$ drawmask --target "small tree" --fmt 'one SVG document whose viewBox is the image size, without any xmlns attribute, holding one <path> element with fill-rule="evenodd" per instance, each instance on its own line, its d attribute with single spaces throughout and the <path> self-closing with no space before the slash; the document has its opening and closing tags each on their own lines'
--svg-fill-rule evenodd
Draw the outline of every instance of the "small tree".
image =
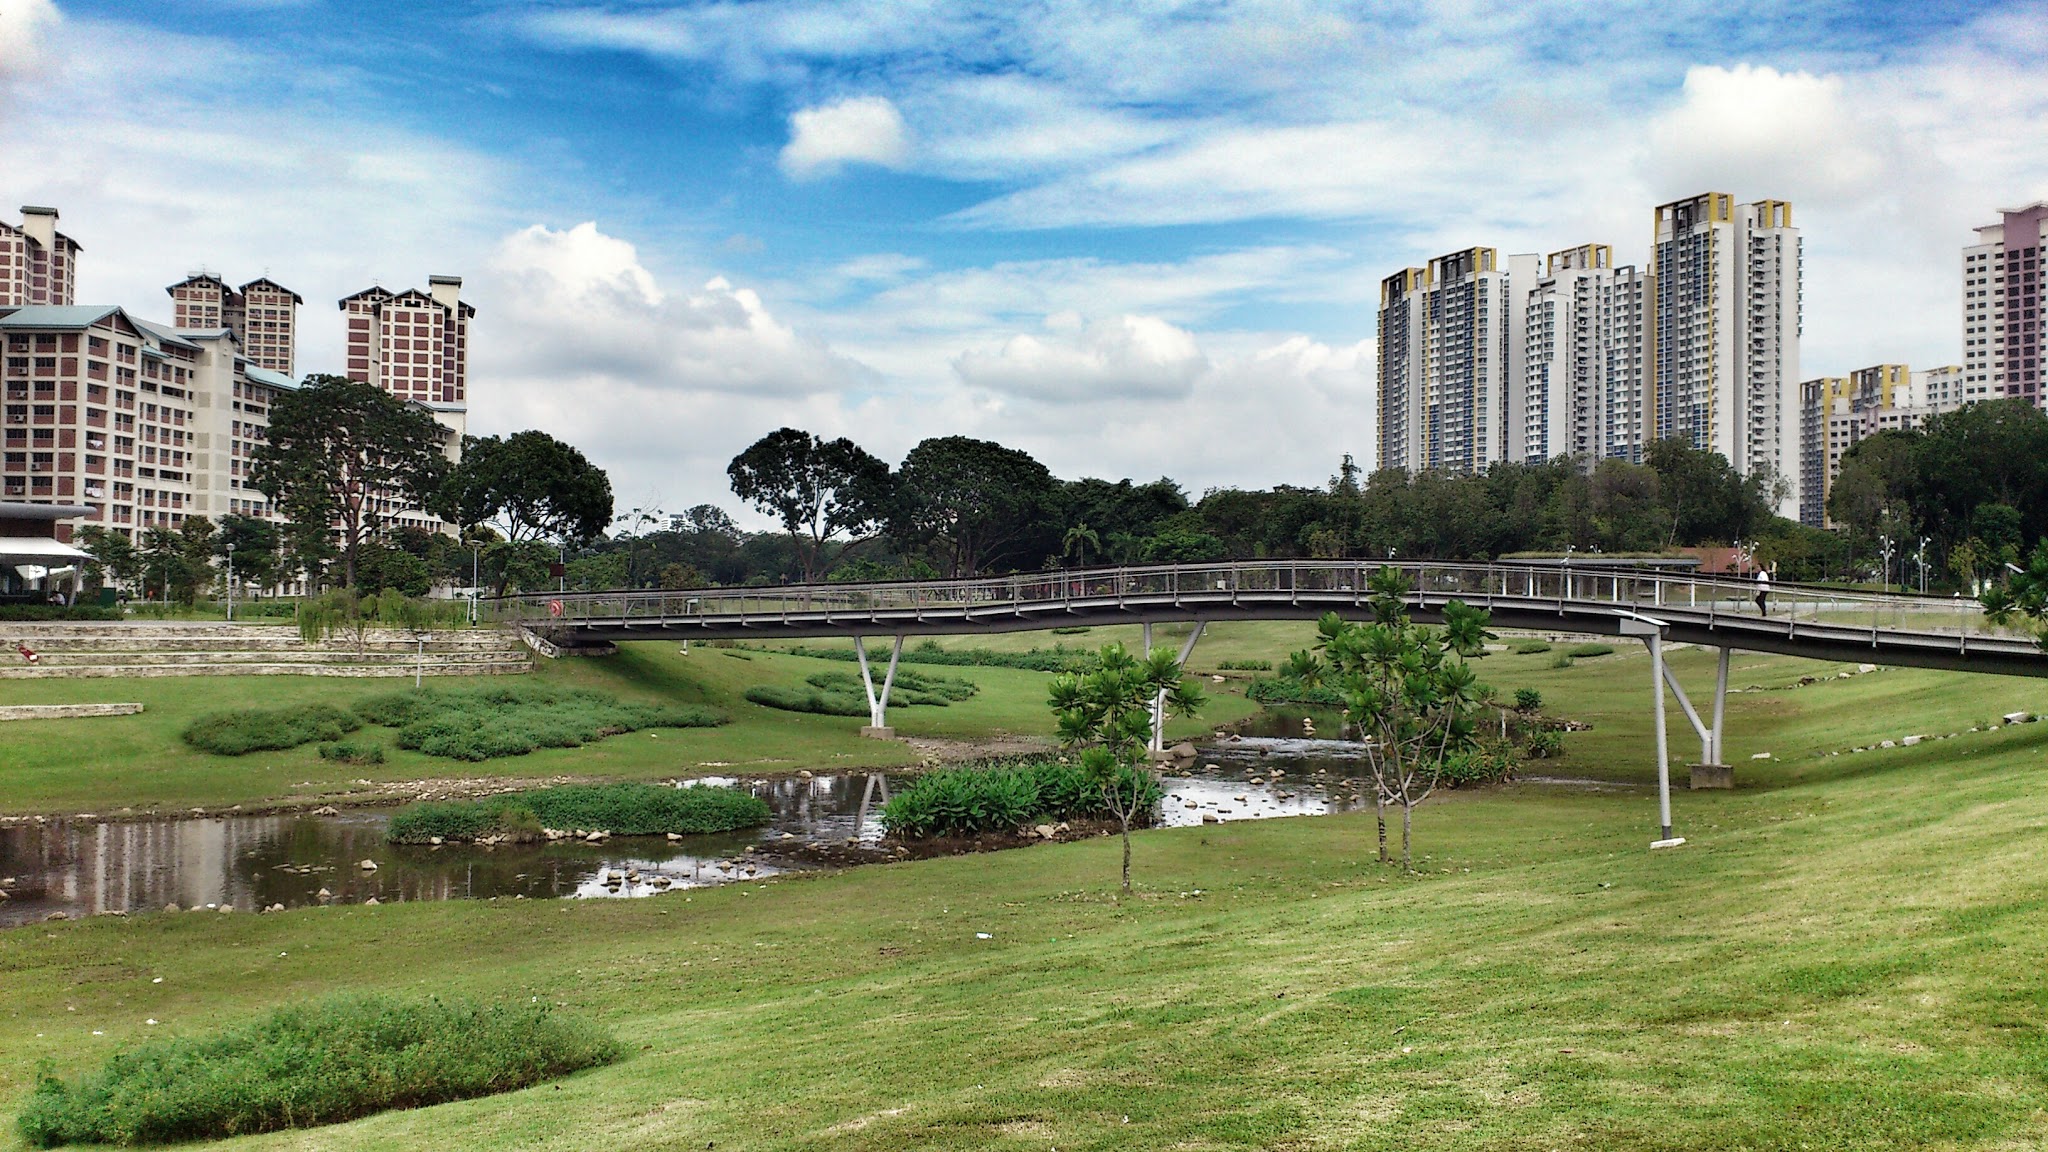
<svg viewBox="0 0 2048 1152">
<path fill-rule="evenodd" d="M 141 561 L 133 544 L 124 532 L 112 530 L 99 525 L 85 525 L 77 529 L 72 543 L 91 554 L 92 560 L 86 563 L 87 576 L 104 585 L 108 580 L 124 583 L 135 581 L 140 572 Z"/>
<path fill-rule="evenodd" d="M 1412 812 L 1442 781 L 1446 760 L 1475 743 L 1475 715 L 1487 693 L 1464 658 L 1482 649 L 1490 614 L 1454 600 L 1444 605 L 1445 627 L 1440 630 L 1413 625 L 1406 610 L 1407 581 L 1397 569 L 1382 566 L 1370 578 L 1373 620 L 1370 624 L 1344 621 L 1332 612 L 1319 621 L 1319 645 L 1332 670 L 1326 675 L 1346 701 L 1349 716 L 1365 746 L 1365 758 L 1375 784 L 1379 860 L 1389 862 L 1386 817 L 1387 804 L 1397 803 L 1402 807 L 1401 865 L 1412 870 Z"/>
<path fill-rule="evenodd" d="M 1163 648 L 1142 659 L 1131 655 L 1120 643 L 1102 647 L 1098 669 L 1085 675 L 1062 675 L 1053 680 L 1048 701 L 1056 716 L 1061 746 L 1081 749 L 1080 764 L 1118 820 L 1122 838 L 1122 890 L 1130 892 L 1131 824 L 1145 801 L 1150 771 L 1148 752 L 1154 703 L 1163 693 L 1167 710 L 1175 716 L 1192 716 L 1206 703 L 1199 688 L 1184 680 L 1182 664 Z"/>
<path fill-rule="evenodd" d="M 1994 583 L 1983 592 L 1980 598 L 1989 619 L 2001 625 L 2016 622 L 2035 634 L 2037 641 L 2048 643 L 2048 629 L 2044 629 L 2044 622 L 2048 622 L 2048 538 L 2040 541 L 2029 556 L 2025 568 L 2012 574 L 2003 583 Z"/>
</svg>

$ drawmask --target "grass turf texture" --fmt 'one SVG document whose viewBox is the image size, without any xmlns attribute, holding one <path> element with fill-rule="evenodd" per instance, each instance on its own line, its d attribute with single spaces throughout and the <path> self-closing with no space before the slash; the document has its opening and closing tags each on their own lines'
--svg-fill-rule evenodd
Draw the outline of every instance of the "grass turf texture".
<svg viewBox="0 0 2048 1152">
<path fill-rule="evenodd" d="M 648 728 L 691 728 L 716 726 L 726 721 L 724 714 L 708 708 L 623 701 L 600 693 L 534 683 L 501 683 L 482 688 L 418 690 L 386 693 L 358 701 L 354 710 L 369 722 L 398 729 L 397 745 L 430 755 L 472 762 L 526 754 L 543 747 L 574 748 L 612 736 Z"/>
<path fill-rule="evenodd" d="M 806 678 L 803 687 L 792 688 L 784 685 L 759 685 L 745 690 L 746 701 L 785 711 L 825 715 L 864 717 L 869 716 L 864 684 L 856 674 L 834 670 L 814 673 Z M 889 706 L 945 706 L 972 698 L 980 690 L 972 681 L 913 672 L 899 666 L 890 689 Z M 879 694 L 881 684 L 878 679 L 876 689 Z"/>
<path fill-rule="evenodd" d="M 472 765 L 391 746 L 382 765 L 357 766 L 322 760 L 313 745 L 229 759 L 197 751 L 179 740 L 179 732 L 199 715 L 257 700 L 272 708 L 319 701 L 347 709 L 360 699 L 392 692 L 394 681 L 275 676 L 0 681 L 0 704 L 141 702 L 146 711 L 126 717 L 0 722 L 0 814 L 169 811 L 277 801 L 318 803 L 380 793 L 388 783 L 475 775 Z M 731 723 L 714 728 L 644 731 L 574 748 L 541 748 L 504 766 L 524 778 L 668 779 L 691 774 L 897 767 L 915 763 L 923 754 L 905 743 L 860 738 L 864 719 L 793 714 L 748 703 L 742 693 L 756 684 L 803 685 L 810 674 L 846 669 L 840 662 L 694 646 L 687 656 L 673 642 L 629 642 L 616 657 L 537 662 L 538 671 L 510 682 L 592 691 L 627 702 L 708 708 L 730 715 Z M 890 708 L 889 721 L 905 736 L 967 741 L 1052 739 L 1052 721 L 1045 705 L 1048 674 L 1002 668 L 960 667 L 944 674 L 977 684 L 978 694 L 945 708 Z M 1186 739 L 1257 710 L 1243 698 L 1217 691 L 1198 720 L 1169 720 L 1169 738 Z M 1301 646 L 1298 627 L 1284 634 Z M 357 736 L 389 741 L 388 732 Z"/>
<path fill-rule="evenodd" d="M 1033 823 L 1113 816 L 1101 791 L 1076 765 L 1045 758 L 1018 763 L 959 767 L 921 774 L 898 792 L 884 805 L 881 819 L 889 834 L 906 837 L 964 836 L 996 831 L 1008 832 Z M 1149 775 L 1126 769 L 1119 772 L 1117 787 L 1126 795 L 1136 795 L 1140 811 L 1154 810 L 1164 795 L 1162 787 Z M 1150 822 L 1142 817 L 1133 822 L 1135 827 Z"/>
<path fill-rule="evenodd" d="M 41 1058 L 73 1077 L 154 1028 L 190 1029 L 341 989 L 436 992 L 490 1000 L 557 999 L 640 1054 L 549 1088 L 371 1117 L 319 1132 L 321 1149 L 839 1148 L 1045 1149 L 1991 1148 L 2048 1142 L 2048 970 L 2048 862 L 2035 846 L 2048 817 L 2048 725 L 2027 725 L 1853 757 L 1814 752 L 1918 730 L 1947 732 L 2007 681 L 1891 672 L 1730 698 L 1739 790 L 1674 797 L 1683 850 L 1651 853 L 1653 794 L 1521 785 L 1454 795 L 1417 813 L 1426 874 L 1409 878 L 1371 865 L 1371 815 L 1250 822 L 1139 834 L 1135 901 L 1114 902 L 1115 838 L 622 901 L 405 904 L 244 916 L 163 915 L 0 931 L 9 1010 L 0 1016 L 0 1111 L 22 1106 Z M 1556 674 L 1523 657 L 1516 677 L 1595 730 L 1570 735 L 1572 773 L 1646 779 L 1648 660 L 1623 654 Z M 1814 664 L 1742 657 L 1736 684 L 1789 685 Z M 1681 676 L 1711 676 L 1709 654 L 1680 651 Z M 245 1148 L 307 1147 L 289 1134 L 243 1141 Z"/>
<path fill-rule="evenodd" d="M 624 836 L 716 833 L 765 825 L 772 814 L 767 804 L 742 788 L 698 786 L 683 788 L 635 783 L 600 785 L 571 785 L 489 797 L 481 800 L 414 804 L 395 815 L 388 826 L 387 839 L 394 843 L 427 844 L 436 839 L 467 841 L 491 834 L 530 834 L 542 829 L 605 831 Z"/>
<path fill-rule="evenodd" d="M 43 1148 L 78 1143 L 134 1144 L 200 1140 L 336 1123 L 394 1108 L 418 1107 L 514 1090 L 617 1060 L 624 1051 L 600 1030 L 537 1002 L 485 1006 L 461 1001 L 346 995 L 280 1008 L 254 1024 L 214 1033 L 149 1041 L 111 1056 L 102 1067 L 71 1082 L 43 1079 L 19 1115 L 18 1128 L 29 1144 Z"/>
</svg>

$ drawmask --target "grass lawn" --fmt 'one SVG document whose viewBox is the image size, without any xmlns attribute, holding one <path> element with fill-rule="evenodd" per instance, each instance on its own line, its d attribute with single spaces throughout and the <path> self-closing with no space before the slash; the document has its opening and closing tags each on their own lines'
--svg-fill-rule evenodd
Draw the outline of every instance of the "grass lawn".
<svg viewBox="0 0 2048 1152">
<path fill-rule="evenodd" d="M 1826 751 L 1917 732 L 1942 733 L 2039 701 L 2041 686 L 2026 681 L 1893 671 L 1731 698 L 1729 737 L 1740 789 L 1674 797 L 1684 849 L 1649 853 L 1656 808 L 1650 792 L 1525 785 L 1452 795 L 1418 814 L 1426 874 L 1406 878 L 1369 864 L 1370 816 L 1271 820 L 1140 834 L 1136 900 L 1116 902 L 1114 838 L 621 901 L 449 903 L 315 909 L 258 917 L 180 914 L 0 931 L 0 1113 L 15 1107 L 43 1058 L 68 1075 L 141 1035 L 198 1031 L 332 990 L 448 991 L 489 998 L 547 997 L 601 1020 L 629 1045 L 623 1063 L 518 1093 L 237 1142 L 237 1149 L 1035 1149 L 2018 1148 L 2048 1144 L 2048 853 L 2048 723 L 1841 757 Z M 1505 690 L 1528 685 L 1595 730 L 1570 736 L 1557 774 L 1647 779 L 1648 663 L 1627 651 L 1554 670 L 1549 655 L 1488 658 L 1485 677 Z M 1738 655 L 1736 684 L 1786 685 L 1819 666 Z M 651 683 L 672 661 L 658 652 L 572 674 Z M 1688 684 L 1712 683 L 1706 654 L 1679 654 Z M 745 683 L 716 663 L 702 683 Z"/>
<path fill-rule="evenodd" d="M 715 706 L 732 716 L 732 723 L 716 728 L 629 733 L 576 749 L 542 749 L 529 755 L 469 764 L 395 748 L 390 730 L 368 726 L 354 737 L 386 743 L 387 762 L 366 767 L 320 760 L 314 746 L 228 758 L 190 750 L 177 735 L 193 717 L 210 711 L 320 700 L 346 707 L 361 696 L 410 688 L 409 680 L 290 677 L 217 677 L 0 681 L 0 703 L 142 701 L 146 710 L 138 716 L 0 723 L 0 813 L 177 810 L 375 791 L 379 782 L 487 775 L 649 779 L 738 769 L 762 772 L 900 765 L 918 758 L 908 745 L 859 738 L 864 718 L 801 715 L 767 708 L 743 700 L 744 689 L 760 682 L 799 686 L 809 674 L 852 668 L 843 662 L 693 645 L 687 657 L 674 642 L 629 643 L 611 658 L 543 661 L 536 675 L 548 682 L 612 693 L 624 698 Z M 971 740 L 1017 736 L 1051 739 L 1052 723 L 1045 706 L 1047 674 L 1009 669 L 968 667 L 944 671 L 982 687 L 976 697 L 944 707 L 891 707 L 889 719 L 901 735 Z M 1219 693 L 1200 720 L 1170 722 L 1169 734 L 1178 737 L 1241 718 L 1255 708 L 1240 696 Z M 437 677 L 430 685 L 457 688 L 482 681 Z"/>
</svg>

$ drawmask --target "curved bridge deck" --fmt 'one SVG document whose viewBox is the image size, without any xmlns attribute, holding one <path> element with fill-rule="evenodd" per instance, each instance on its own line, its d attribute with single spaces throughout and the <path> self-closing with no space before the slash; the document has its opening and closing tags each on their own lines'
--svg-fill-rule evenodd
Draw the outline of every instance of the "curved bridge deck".
<svg viewBox="0 0 2048 1152">
<path fill-rule="evenodd" d="M 778 640 L 823 637 L 946 635 L 1036 630 L 1083 624 L 1311 620 L 1331 611 L 1353 616 L 1368 610 L 1367 582 L 1378 562 L 1282 561 L 1092 569 L 965 580 L 723 589 L 523 595 L 485 602 L 490 617 L 550 634 L 612 641 L 657 638 Z M 1417 620 L 1435 620 L 1446 600 L 1457 599 L 1491 610 L 1495 627 L 1640 637 L 1647 625 L 1670 641 L 1825 659 L 2009 675 L 2048 676 L 2048 655 L 2030 635 L 1988 623 L 1976 602 L 1965 599 L 1865 593 L 1789 584 L 1773 585 L 1765 614 L 1753 603 L 1757 587 L 1749 580 L 1691 574 L 1542 565 L 1397 562 L 1414 590 L 1407 599 Z"/>
</svg>

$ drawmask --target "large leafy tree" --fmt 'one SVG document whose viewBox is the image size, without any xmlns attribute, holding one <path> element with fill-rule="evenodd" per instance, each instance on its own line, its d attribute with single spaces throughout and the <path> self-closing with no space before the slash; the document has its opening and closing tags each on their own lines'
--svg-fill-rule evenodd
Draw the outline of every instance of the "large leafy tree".
<svg viewBox="0 0 2048 1152">
<path fill-rule="evenodd" d="M 1036 534 L 1058 494 L 1057 482 L 1046 467 L 1025 452 L 987 441 L 955 436 L 926 439 L 909 452 L 898 476 L 895 535 L 932 547 L 943 568 L 953 577 L 971 577 L 1003 547 Z"/>
<path fill-rule="evenodd" d="M 1131 887 L 1131 824 L 1155 798 L 1148 757 L 1155 708 L 1162 706 L 1176 716 L 1193 716 L 1205 702 L 1199 688 L 1185 680 L 1181 663 L 1163 648 L 1143 658 L 1134 656 L 1118 643 L 1103 647 L 1096 670 L 1084 675 L 1061 675 L 1051 683 L 1048 703 L 1055 713 L 1061 746 L 1080 749 L 1080 766 L 1118 820 L 1122 836 L 1122 888 L 1127 894 Z"/>
<path fill-rule="evenodd" d="M 373 385 L 334 375 L 309 376 L 301 388 L 281 394 L 273 405 L 266 440 L 254 454 L 253 475 L 256 486 L 278 504 L 292 522 L 307 533 L 329 525 L 339 545 L 346 585 L 354 586 L 359 548 L 379 533 L 385 521 L 376 508 L 379 499 L 395 499 L 422 508 L 436 508 L 448 464 L 442 448 L 449 433 L 424 407 L 400 401 Z"/>
<path fill-rule="evenodd" d="M 79 527 L 74 536 L 74 544 L 90 554 L 93 559 L 86 564 L 87 575 L 95 581 L 104 583 L 108 578 L 125 583 L 135 580 L 141 573 L 141 559 L 126 532 L 90 524 Z"/>
<path fill-rule="evenodd" d="M 1405 607 L 1409 586 L 1398 568 L 1377 567 L 1369 579 L 1373 620 L 1369 623 L 1345 621 L 1332 612 L 1320 620 L 1318 647 L 1329 669 L 1323 673 L 1345 699 L 1350 719 L 1364 745 L 1365 758 L 1374 781 L 1380 862 L 1388 862 L 1386 807 L 1398 803 L 1402 809 L 1401 866 L 1412 870 L 1412 812 L 1442 781 L 1447 760 L 1473 746 L 1476 736 L 1475 718 L 1487 693 L 1465 658 L 1482 650 L 1490 614 L 1455 600 L 1445 603 L 1443 629 L 1414 625 Z"/>
<path fill-rule="evenodd" d="M 237 514 L 230 514 L 222 518 L 214 543 L 214 555 L 223 565 L 223 576 L 232 545 L 232 565 L 237 583 L 246 588 L 264 589 L 275 585 L 281 576 L 283 566 L 281 553 L 284 545 L 284 534 L 274 522 Z"/>
<path fill-rule="evenodd" d="M 464 527 L 488 523 L 514 544 L 543 538 L 574 548 L 598 536 L 612 523 L 613 499 L 608 476 L 575 448 L 542 431 L 528 430 L 505 437 L 465 438 L 462 460 L 449 472 L 445 500 Z"/>
<path fill-rule="evenodd" d="M 731 460 L 727 470 L 733 492 L 757 510 L 776 519 L 796 547 L 805 583 L 815 581 L 823 570 L 827 544 L 843 535 L 857 539 L 873 534 L 884 522 L 891 488 L 888 466 L 845 437 L 827 441 L 805 431 L 785 427 L 763 437 Z"/>
</svg>

